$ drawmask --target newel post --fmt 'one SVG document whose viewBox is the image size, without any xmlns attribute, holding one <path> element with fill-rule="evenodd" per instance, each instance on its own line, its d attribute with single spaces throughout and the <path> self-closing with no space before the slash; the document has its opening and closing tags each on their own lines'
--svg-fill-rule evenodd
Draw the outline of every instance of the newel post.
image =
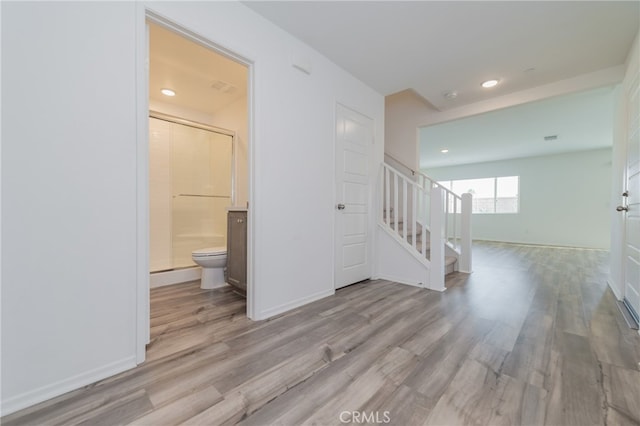
<svg viewBox="0 0 640 426">
<path fill-rule="evenodd" d="M 459 272 L 472 273 L 472 238 L 471 229 L 472 207 L 472 194 L 468 193 L 463 193 L 461 196 L 462 199 L 461 204 L 461 253 L 459 261 Z"/>
<path fill-rule="evenodd" d="M 445 262 L 445 256 L 444 237 L 445 233 L 444 224 L 444 214 L 443 191 L 441 187 L 434 185 L 431 190 L 430 205 L 430 263 L 431 267 L 430 272 L 430 287 L 435 290 L 439 290 L 443 291 L 445 288 Z"/>
</svg>

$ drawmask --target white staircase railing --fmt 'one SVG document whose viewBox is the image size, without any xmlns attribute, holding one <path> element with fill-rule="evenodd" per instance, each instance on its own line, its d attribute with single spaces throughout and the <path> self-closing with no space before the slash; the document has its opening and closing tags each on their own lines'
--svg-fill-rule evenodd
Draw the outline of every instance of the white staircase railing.
<svg viewBox="0 0 640 426">
<path fill-rule="evenodd" d="M 430 268 L 430 278 L 432 285 L 444 287 L 445 259 L 446 252 L 457 257 L 457 269 L 464 272 L 471 272 L 471 193 L 459 196 L 423 174 L 414 172 L 414 177 L 409 177 L 387 163 L 382 163 L 380 181 L 381 194 L 380 201 L 381 207 L 379 221 L 382 226 L 411 253 Z"/>
<path fill-rule="evenodd" d="M 471 272 L 471 226 L 472 204 L 472 194 L 468 193 L 459 195 L 441 185 L 431 178 L 424 174 L 418 172 L 416 174 L 419 185 L 432 191 L 436 188 L 440 189 L 442 194 L 442 200 L 444 207 L 443 219 L 444 223 L 444 241 L 446 245 L 457 254 L 459 264 L 458 266 L 460 271 Z"/>
</svg>

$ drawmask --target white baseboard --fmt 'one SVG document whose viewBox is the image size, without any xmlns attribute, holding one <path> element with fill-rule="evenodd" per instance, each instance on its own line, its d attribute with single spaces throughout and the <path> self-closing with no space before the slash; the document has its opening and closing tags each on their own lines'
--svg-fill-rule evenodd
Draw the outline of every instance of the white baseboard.
<svg viewBox="0 0 640 426">
<path fill-rule="evenodd" d="M 441 292 L 443 292 L 447 289 L 444 286 L 439 288 L 429 287 L 431 286 L 425 286 L 425 288 L 431 290 Z"/>
<path fill-rule="evenodd" d="M 446 287 L 438 288 L 432 288 L 429 284 L 417 283 L 411 282 L 411 280 L 400 277 L 396 277 L 388 275 L 382 274 L 377 274 L 376 278 L 390 281 L 404 285 L 407 285 L 437 291 L 442 292 L 446 290 Z"/>
<path fill-rule="evenodd" d="M 420 283 L 412 282 L 410 279 L 402 277 L 394 276 L 383 274 L 378 274 L 376 278 L 390 281 L 401 284 L 406 285 L 414 286 L 415 287 L 426 288 L 425 284 L 424 283 Z"/>
<path fill-rule="evenodd" d="M 260 312 L 255 320 L 263 320 L 299 307 L 315 301 L 335 294 L 335 289 L 322 291 L 287 303 Z"/>
<path fill-rule="evenodd" d="M 150 276 L 150 288 L 154 288 L 192 281 L 199 280 L 201 279 L 201 267 L 191 267 L 193 268 L 188 268 L 170 271 L 151 273 Z"/>
<path fill-rule="evenodd" d="M 614 294 L 614 296 L 618 301 L 622 301 L 624 298 L 623 296 L 618 289 L 616 285 L 612 282 L 611 278 L 610 276 L 607 280 L 607 284 Z M 638 333 L 640 336 L 640 330 L 639 328 Z"/>
<path fill-rule="evenodd" d="M 3 416 L 17 411 L 69 392 L 130 369 L 136 367 L 136 357 L 135 354 L 130 357 L 126 358 L 66 379 L 26 392 L 2 401 L 0 410 Z"/>
<path fill-rule="evenodd" d="M 608 285 L 611 289 L 614 294 L 614 295 L 618 301 L 622 301 L 623 300 L 623 296 L 620 294 L 619 290 L 615 284 L 612 281 L 610 276 L 607 280 L 607 283 Z"/>
</svg>

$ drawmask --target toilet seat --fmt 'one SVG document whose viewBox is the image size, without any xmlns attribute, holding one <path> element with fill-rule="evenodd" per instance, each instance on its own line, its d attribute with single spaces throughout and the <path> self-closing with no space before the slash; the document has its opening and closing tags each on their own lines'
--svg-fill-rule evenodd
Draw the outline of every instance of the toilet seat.
<svg viewBox="0 0 640 426">
<path fill-rule="evenodd" d="M 202 257 L 212 257 L 226 255 L 227 250 L 226 246 L 219 246 L 215 247 L 207 248 L 195 250 L 192 252 L 192 256 L 197 258 Z"/>
</svg>

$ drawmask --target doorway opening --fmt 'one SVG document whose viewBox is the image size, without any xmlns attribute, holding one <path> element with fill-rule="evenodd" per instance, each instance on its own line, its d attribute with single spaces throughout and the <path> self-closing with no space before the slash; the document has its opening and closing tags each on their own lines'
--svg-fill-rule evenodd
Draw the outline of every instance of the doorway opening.
<svg viewBox="0 0 640 426">
<path fill-rule="evenodd" d="M 227 210 L 232 209 L 248 209 L 251 198 L 250 95 L 252 66 L 250 62 L 190 32 L 147 12 L 145 20 L 144 48 L 148 65 L 144 76 L 138 75 L 147 87 L 145 117 L 139 112 L 140 127 L 144 127 L 146 140 L 144 157 L 147 185 L 144 209 L 149 214 L 144 221 L 148 231 L 145 256 L 147 290 L 139 299 L 146 301 L 145 325 L 140 325 L 138 345 L 143 337 L 148 344 L 150 327 L 149 288 L 200 280 L 201 269 L 192 259 L 191 252 L 210 248 L 227 249 Z M 247 315 L 252 316 L 251 258 L 252 234 L 249 228 L 246 248 L 247 292 Z M 142 362 L 145 354 L 138 353 L 138 361 Z"/>
</svg>

